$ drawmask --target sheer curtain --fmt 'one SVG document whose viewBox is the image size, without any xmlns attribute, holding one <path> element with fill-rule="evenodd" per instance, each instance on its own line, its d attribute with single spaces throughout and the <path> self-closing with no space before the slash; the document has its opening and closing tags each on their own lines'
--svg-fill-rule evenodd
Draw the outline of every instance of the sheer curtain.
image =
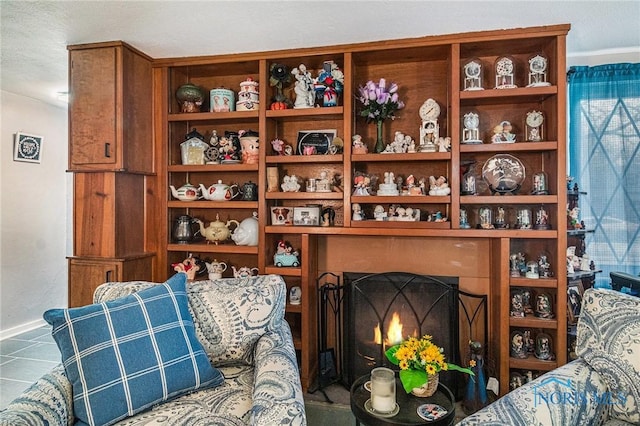
<svg viewBox="0 0 640 426">
<path fill-rule="evenodd" d="M 581 190 L 589 194 L 580 196 L 580 216 L 588 229 L 595 229 L 594 233 L 587 234 L 586 243 L 587 253 L 604 272 L 597 275 L 598 284 L 609 283 L 609 271 L 621 271 L 636 275 L 640 274 L 640 64 L 623 63 L 591 67 L 583 66 L 571 67 L 568 74 L 569 132 L 569 172 Z"/>
</svg>

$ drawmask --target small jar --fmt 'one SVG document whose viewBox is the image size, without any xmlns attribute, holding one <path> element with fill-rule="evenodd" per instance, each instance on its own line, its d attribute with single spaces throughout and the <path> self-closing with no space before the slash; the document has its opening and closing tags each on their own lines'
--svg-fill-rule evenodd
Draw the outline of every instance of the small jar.
<svg viewBox="0 0 640 426">
<path fill-rule="evenodd" d="M 383 367 L 373 368 L 371 372 L 371 407 L 376 413 L 383 414 L 388 414 L 393 412 L 396 407 L 396 389 L 395 374 L 393 370 Z"/>
</svg>

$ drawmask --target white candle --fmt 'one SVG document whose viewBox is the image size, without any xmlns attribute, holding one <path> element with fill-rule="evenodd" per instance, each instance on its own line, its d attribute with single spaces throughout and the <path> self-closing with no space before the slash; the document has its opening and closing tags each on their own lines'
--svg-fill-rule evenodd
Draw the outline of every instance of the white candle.
<svg viewBox="0 0 640 426">
<path fill-rule="evenodd" d="M 372 408 L 376 411 L 382 413 L 388 413 L 393 411 L 395 407 L 395 395 L 372 395 Z"/>
<path fill-rule="evenodd" d="M 371 376 L 371 406 L 374 411 L 381 413 L 390 413 L 395 409 L 396 403 L 396 396 L 395 375 L 394 371 L 383 367 L 372 369 Z"/>
</svg>

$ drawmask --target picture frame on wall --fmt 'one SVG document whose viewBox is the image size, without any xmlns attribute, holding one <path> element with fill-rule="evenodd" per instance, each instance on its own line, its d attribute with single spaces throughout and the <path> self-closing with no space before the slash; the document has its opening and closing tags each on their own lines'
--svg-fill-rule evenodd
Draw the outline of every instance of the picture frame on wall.
<svg viewBox="0 0 640 426">
<path fill-rule="evenodd" d="M 579 318 L 584 290 L 581 280 L 575 280 L 571 281 L 567 284 L 567 312 L 568 320 L 570 324 L 575 324 Z"/>
<path fill-rule="evenodd" d="M 31 134 L 21 132 L 15 133 L 14 150 L 14 161 L 30 162 L 35 163 L 40 163 L 42 151 L 43 137 Z"/>
</svg>

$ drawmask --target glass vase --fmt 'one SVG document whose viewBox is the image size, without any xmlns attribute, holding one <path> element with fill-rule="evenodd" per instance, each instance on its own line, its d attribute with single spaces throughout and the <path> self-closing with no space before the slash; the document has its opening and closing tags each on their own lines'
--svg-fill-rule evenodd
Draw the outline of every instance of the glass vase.
<svg viewBox="0 0 640 426">
<path fill-rule="evenodd" d="M 383 139 L 383 120 L 378 120 L 380 121 L 376 121 L 377 139 L 376 137 L 375 151 L 376 153 L 380 153 L 384 151 L 386 147 L 384 142 Z"/>
</svg>

